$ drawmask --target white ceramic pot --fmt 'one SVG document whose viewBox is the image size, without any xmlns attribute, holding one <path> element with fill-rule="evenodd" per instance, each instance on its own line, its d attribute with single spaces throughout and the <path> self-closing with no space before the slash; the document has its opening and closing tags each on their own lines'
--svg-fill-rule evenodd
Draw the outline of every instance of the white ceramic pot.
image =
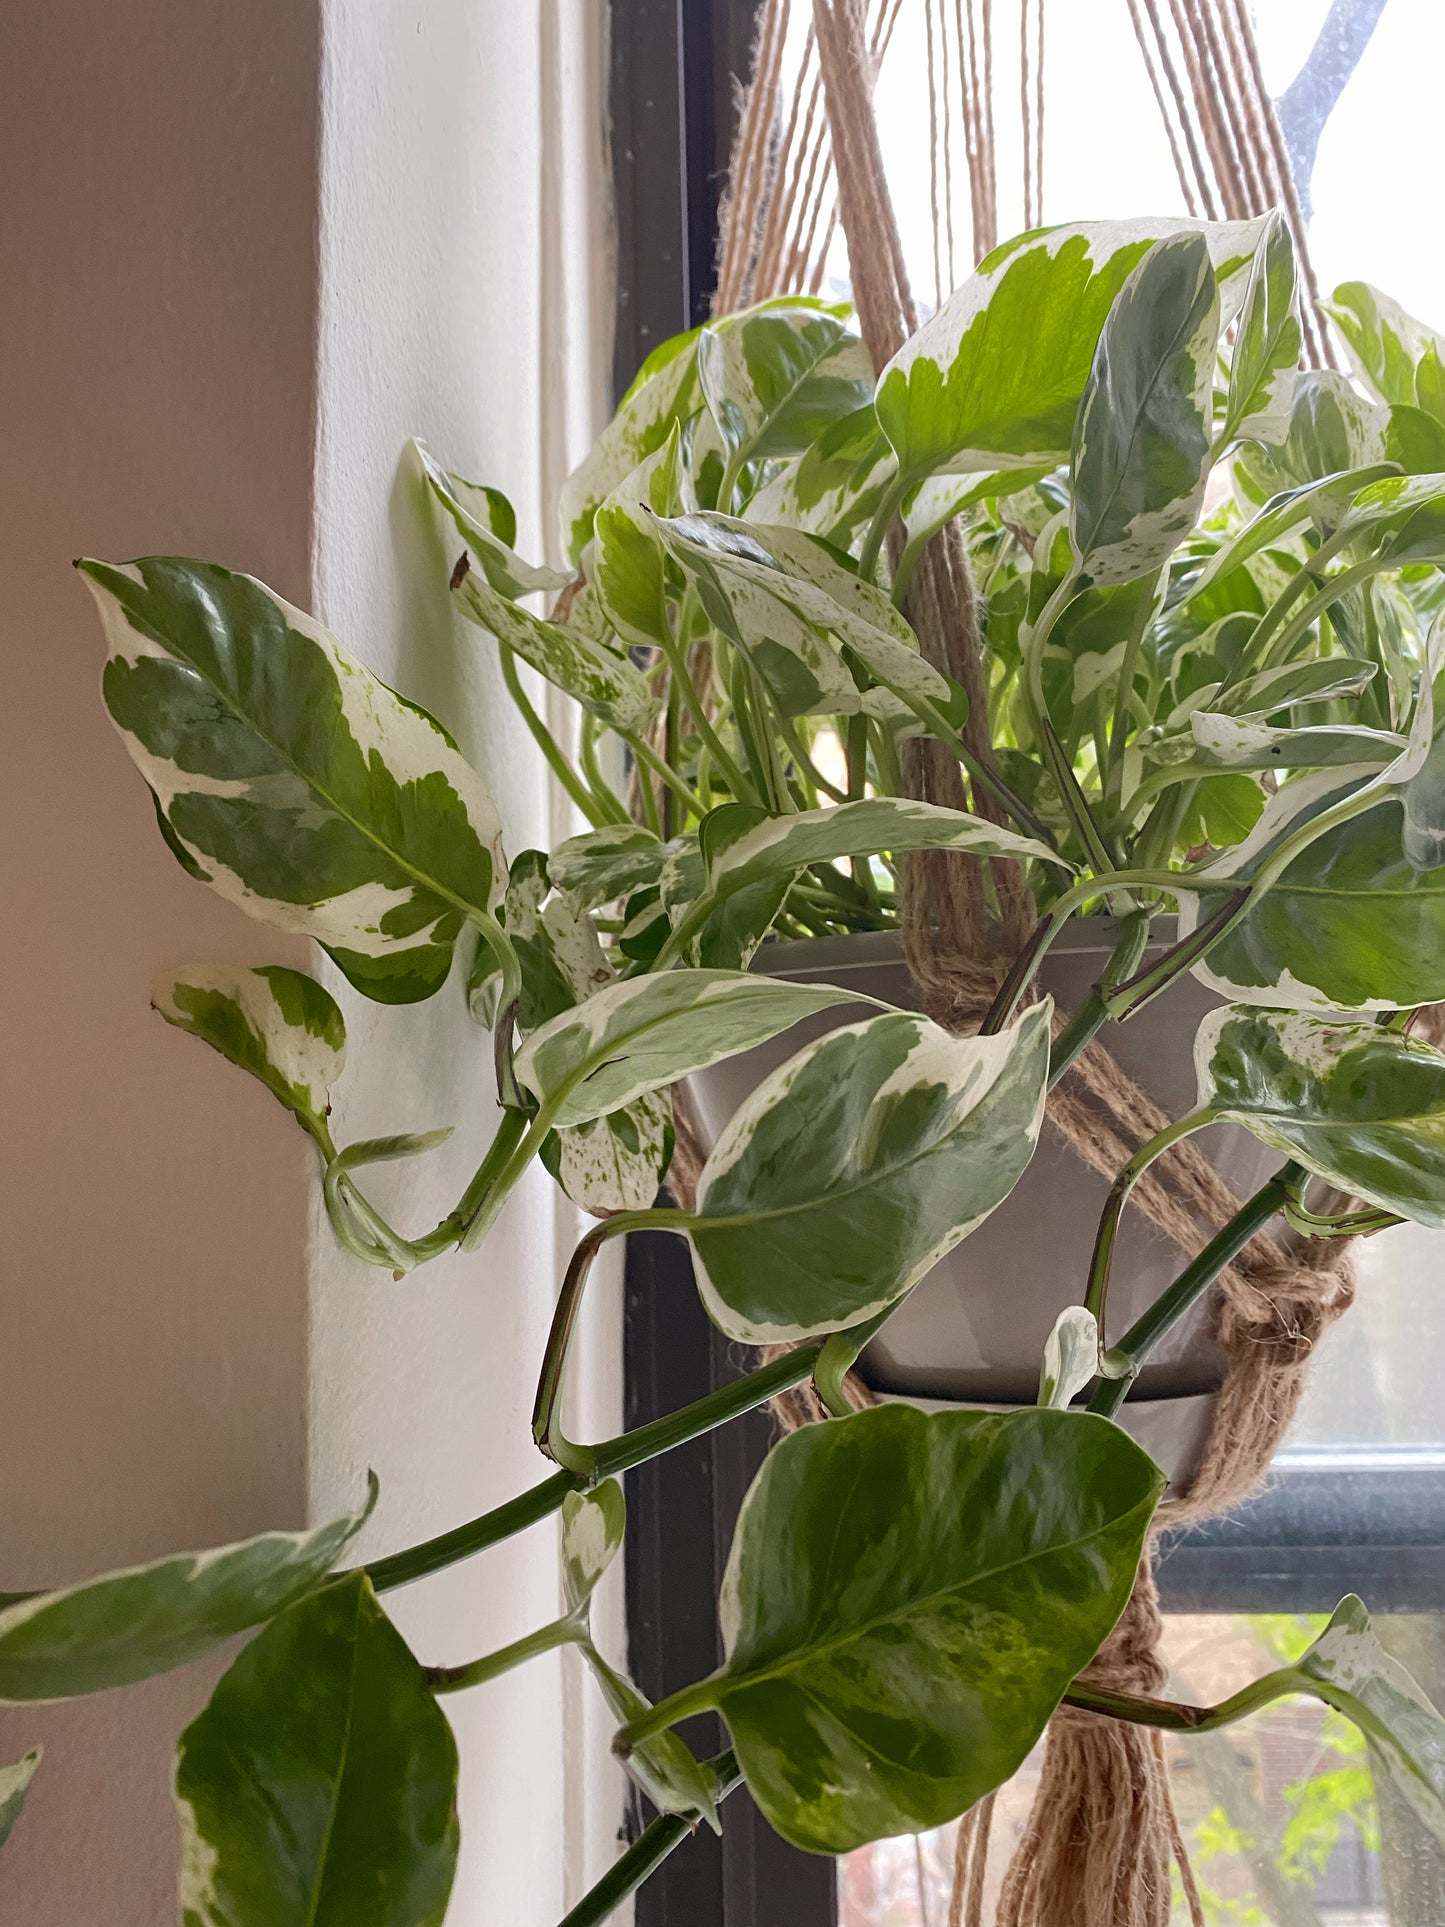
<svg viewBox="0 0 1445 1927">
<path fill-rule="evenodd" d="M 1009 1200 L 923 1279 L 859 1360 L 863 1377 L 879 1393 L 917 1401 L 1006 1407 L 1034 1401 L 1042 1347 L 1061 1308 L 1082 1297 L 1095 1230 L 1109 1188 L 1046 1123 L 1036 1156 Z M 1186 1476 L 1202 1444 L 1225 1361 L 1209 1333 L 1206 1305 L 1172 1331 L 1144 1370 L 1123 1414 L 1129 1427 L 1177 1479 Z M 1191 1047 L 1198 1022 L 1220 1000 L 1187 975 L 1123 1025 L 1107 1025 L 1100 1037 L 1124 1068 L 1168 1114 L 1178 1116 L 1196 1101 Z M 912 1008 L 917 1003 L 896 933 L 871 933 L 844 938 L 764 945 L 752 968 L 786 980 L 833 983 Z M 846 1005 L 806 1020 L 763 1046 L 718 1064 L 690 1081 L 704 1137 L 711 1144 L 746 1095 L 805 1042 L 864 1014 Z M 1117 1337 L 1171 1283 L 1184 1262 L 1176 1247 L 1136 1212 L 1128 1211 L 1116 1249 L 1108 1303 L 1108 1336 Z M 1079 1007 L 1112 949 L 1111 926 L 1100 918 L 1066 925 L 1044 962 L 1040 982 L 1067 1012 Z M 1278 1157 L 1238 1127 L 1220 1125 L 1199 1134 L 1197 1144 L 1239 1196 L 1252 1194 L 1278 1164 Z M 1162 933 L 1148 955 L 1160 954 L 1169 933 Z"/>
</svg>

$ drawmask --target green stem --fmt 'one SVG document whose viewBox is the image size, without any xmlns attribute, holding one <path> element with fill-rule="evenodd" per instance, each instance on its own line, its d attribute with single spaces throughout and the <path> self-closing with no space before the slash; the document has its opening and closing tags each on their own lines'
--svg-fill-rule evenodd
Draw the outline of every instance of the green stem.
<svg viewBox="0 0 1445 1927">
<path fill-rule="evenodd" d="M 685 651 L 674 639 L 670 644 L 664 644 L 674 682 L 680 688 L 683 699 L 699 736 L 731 789 L 735 800 L 749 802 L 757 801 L 756 792 L 720 739 L 707 713 L 705 701 L 695 688 L 687 671 Z"/>
<path fill-rule="evenodd" d="M 670 791 L 681 803 L 685 811 L 699 817 L 704 813 L 697 797 L 684 780 L 666 761 L 655 752 L 640 733 L 625 733 L 624 738 L 639 761 L 659 777 L 666 791 Z M 657 831 L 661 836 L 663 825 Z"/>
<path fill-rule="evenodd" d="M 1199 1300 L 1248 1241 L 1281 1209 L 1302 1167 L 1288 1163 L 1259 1189 L 1191 1262 L 1160 1298 L 1143 1314 L 1105 1358 L 1111 1374 L 1102 1380 L 1089 1401 L 1088 1410 L 1111 1418 L 1126 1397 L 1135 1377 L 1157 1344 Z"/>
<path fill-rule="evenodd" d="M 864 1348 L 885 1324 L 897 1308 L 896 1300 L 871 1317 L 850 1328 L 832 1333 L 824 1342 L 813 1372 L 814 1386 L 825 1409 L 835 1418 L 848 1418 L 854 1414 L 855 1409 L 846 1392 L 844 1380 Z"/>
<path fill-rule="evenodd" d="M 1050 1058 L 1049 1089 L 1054 1087 L 1107 1021 L 1107 994 L 1137 969 L 1147 945 L 1151 919 L 1146 911 L 1136 911 L 1121 920 L 1119 937 L 1098 981 L 1083 1004 L 1053 1041 Z"/>
<path fill-rule="evenodd" d="M 591 1449 L 568 1442 L 561 1429 L 560 1408 L 567 1357 L 590 1268 L 605 1242 L 634 1230 L 686 1226 L 689 1214 L 673 1210 L 645 1210 L 617 1214 L 595 1225 L 577 1244 L 567 1267 L 544 1352 L 532 1418 L 532 1435 L 540 1450 L 558 1464 L 587 1479 L 592 1473 Z"/>
<path fill-rule="evenodd" d="M 612 1752 L 624 1762 L 639 1744 L 685 1719 L 715 1709 L 715 1679 L 707 1677 L 678 1690 L 617 1729 L 612 1739 Z"/>
<path fill-rule="evenodd" d="M 569 1616 L 558 1620 L 492 1653 L 462 1665 L 429 1667 L 424 1669 L 428 1686 L 437 1694 L 457 1692 L 486 1683 L 536 1656 L 569 1644 L 586 1644 L 588 1638 L 586 1627 Z"/>
<path fill-rule="evenodd" d="M 521 1109 L 505 1108 L 491 1146 L 453 1211 L 426 1237 L 419 1241 L 416 1248 L 428 1258 L 457 1245 L 467 1250 L 489 1229 L 514 1185 L 550 1128 L 550 1118 L 540 1129 L 541 1118 L 530 1120 Z"/>
<path fill-rule="evenodd" d="M 1127 639 L 1124 657 L 1119 670 L 1108 740 L 1106 763 L 1100 767 L 1101 791 L 1107 796 L 1118 772 L 1128 728 L 1131 693 L 1144 633 L 1157 606 L 1159 585 L 1163 570 L 1155 572 L 1153 593 L 1147 602 L 1143 602 Z"/>
<path fill-rule="evenodd" d="M 1353 588 L 1391 566 L 1388 560 L 1372 558 L 1353 566 L 1328 579 L 1324 586 L 1279 631 L 1261 665 L 1266 668 L 1287 660 L 1289 650 L 1323 613 Z"/>
<path fill-rule="evenodd" d="M 602 773 L 596 754 L 597 734 L 596 719 L 588 712 L 584 711 L 581 722 L 579 741 L 581 766 L 590 791 L 598 807 L 608 821 L 624 824 L 631 820 L 623 803 L 617 796 Z"/>
<path fill-rule="evenodd" d="M 761 804 L 777 815 L 782 813 L 781 802 L 772 793 L 769 764 L 758 747 L 748 700 L 748 668 L 740 650 L 733 653 L 728 685 L 734 722 L 752 780 L 753 791 Z"/>
<path fill-rule="evenodd" d="M 1022 832 L 1051 849 L 1057 848 L 1055 835 L 1002 778 L 974 755 L 935 703 L 890 684 L 890 688 L 925 725 L 932 736 L 955 755 L 973 783 L 989 793 Z"/>
<path fill-rule="evenodd" d="M 602 827 L 607 819 L 575 773 L 522 687 L 517 672 L 514 653 L 508 644 L 497 639 L 504 684 L 510 697 L 559 783 L 592 827 Z"/>
<path fill-rule="evenodd" d="M 592 1446 L 569 1441 L 561 1431 L 560 1410 L 567 1355 L 588 1273 L 603 1243 L 610 1237 L 641 1229 L 682 1230 L 694 1221 L 688 1212 L 660 1209 L 620 1214 L 597 1225 L 579 1243 L 568 1266 L 546 1346 L 533 1412 L 533 1436 L 540 1448 L 584 1485 L 592 1485 L 729 1422 L 810 1376 L 822 1347 L 821 1342 L 790 1351 L 769 1365 L 647 1425 Z"/>
<path fill-rule="evenodd" d="M 1338 531 L 1324 541 L 1279 594 L 1256 626 L 1238 660 L 1221 685 L 1216 701 L 1263 664 L 1265 648 L 1293 605 L 1301 595 L 1322 581 L 1321 568 L 1345 547 L 1351 538 L 1348 532 Z"/>
<path fill-rule="evenodd" d="M 1103 1346 L 1108 1283 L 1117 1236 L 1124 1208 L 1133 1189 L 1145 1172 L 1170 1146 L 1214 1121 L 1215 1113 L 1205 1106 L 1168 1125 L 1137 1150 L 1119 1171 L 1112 1185 L 1100 1218 L 1090 1265 L 1084 1305 L 1095 1317 Z"/>
<path fill-rule="evenodd" d="M 566 1916 L 559 1927 L 598 1927 L 659 1868 L 669 1855 L 696 1829 L 696 1818 L 665 1813 L 654 1819 L 630 1848 Z M 742 1774 L 730 1749 L 703 1763 L 715 1776 L 718 1801 L 724 1800 L 741 1782 Z"/>
<path fill-rule="evenodd" d="M 513 1498 L 462 1525 L 426 1541 L 369 1563 L 364 1568 L 377 1592 L 415 1582 L 469 1558 L 518 1533 L 556 1512 L 570 1492 L 582 1490 L 585 1482 L 568 1473 L 558 1472 Z"/>
<path fill-rule="evenodd" d="M 1116 1719 L 1177 1732 L 1206 1733 L 1230 1725 L 1286 1695 L 1303 1690 L 1293 1669 L 1282 1669 L 1257 1680 L 1215 1706 L 1206 1708 L 1174 1701 L 1109 1692 L 1076 1682 L 1064 1696 L 1064 1703 Z"/>
<path fill-rule="evenodd" d="M 896 476 L 882 497 L 871 521 L 860 552 L 859 573 L 866 580 L 876 583 L 878 562 L 889 526 L 908 491 L 909 483 L 901 474 Z"/>
</svg>

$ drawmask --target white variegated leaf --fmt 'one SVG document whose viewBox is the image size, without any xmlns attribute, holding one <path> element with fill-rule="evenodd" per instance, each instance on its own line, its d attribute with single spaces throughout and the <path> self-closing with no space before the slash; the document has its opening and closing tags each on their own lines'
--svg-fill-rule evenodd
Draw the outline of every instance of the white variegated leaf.
<svg viewBox="0 0 1445 1927">
<path fill-rule="evenodd" d="M 603 608 L 614 630 L 630 643 L 646 647 L 671 641 L 665 550 L 657 529 L 657 520 L 675 515 L 682 507 L 680 437 L 675 429 L 665 443 L 625 478 L 596 510 L 590 572 Z"/>
<path fill-rule="evenodd" d="M 1394 464 L 1378 463 L 1325 476 L 1271 497 L 1238 534 L 1222 545 L 1189 587 L 1190 600 L 1202 595 L 1227 575 L 1267 549 L 1277 545 L 1308 520 L 1321 535 L 1332 534 L 1360 489 L 1395 472 Z"/>
<path fill-rule="evenodd" d="M 568 573 L 526 563 L 515 551 L 516 519 L 510 503 L 500 491 L 472 482 L 446 470 L 419 439 L 410 445 L 428 486 L 440 510 L 497 592 L 511 599 L 537 592 L 556 592 L 574 580 Z"/>
<path fill-rule="evenodd" d="M 495 905 L 506 881 L 499 817 L 484 784 L 437 722 L 386 686 L 319 625 L 251 578 L 185 558 L 150 557 L 123 566 L 88 560 L 79 565 L 98 602 L 110 651 L 103 684 L 106 706 L 158 803 L 168 838 L 198 876 L 254 918 L 322 942 L 356 987 L 382 1002 L 411 1002 L 435 993 L 447 975 L 456 938 L 468 918 Z"/>
<path fill-rule="evenodd" d="M 36 1746 L 16 1762 L 0 1767 L 0 1847 L 6 1843 L 23 1810 L 31 1782 L 43 1756 L 44 1748 Z"/>
<path fill-rule="evenodd" d="M 1048 1072 L 1050 1004 L 1045 1000 L 997 1036 L 957 1037 L 919 1015 L 894 1012 L 834 1031 L 804 1048 L 762 1083 L 737 1111 L 717 1141 L 699 1178 L 696 1211 L 688 1230 L 707 1274 L 698 1283 L 707 1310 L 727 1336 L 752 1344 L 784 1342 L 855 1325 L 897 1301 L 1006 1197 L 1032 1157 L 1043 1114 Z"/>
<path fill-rule="evenodd" d="M 597 1214 L 648 1209 L 653 1204 L 671 1161 L 674 1133 L 670 1099 L 665 1091 L 645 1093 L 620 1110 L 559 1131 L 555 1176 L 565 1193 L 582 1208 Z"/>
<path fill-rule="evenodd" d="M 871 399 L 866 406 L 830 425 L 804 453 L 786 464 L 780 473 L 751 496 L 742 514 L 750 522 L 795 528 L 824 538 L 846 550 L 851 549 L 876 512 L 896 472 L 896 459 L 880 428 Z"/>
<path fill-rule="evenodd" d="M 1431 356 L 1437 368 L 1445 356 L 1445 336 L 1416 320 L 1393 299 L 1368 283 L 1357 281 L 1337 286 L 1332 301 L 1320 303 L 1342 333 L 1357 373 L 1381 402 L 1429 407 L 1430 397 L 1419 392 L 1419 365 Z"/>
<path fill-rule="evenodd" d="M 1099 1335 L 1097 1321 L 1092 1311 L 1076 1303 L 1067 1307 L 1060 1313 L 1045 1344 L 1037 1403 L 1044 1407 L 1065 1409 L 1097 1374 L 1099 1359 Z"/>
<path fill-rule="evenodd" d="M 1277 209 L 1267 219 L 1238 318 L 1220 445 L 1245 437 L 1266 443 L 1281 442 L 1287 433 L 1297 372 L 1303 344 L 1301 327 L 1296 310 L 1296 280 L 1293 244 L 1287 223 Z"/>
<path fill-rule="evenodd" d="M 721 438 L 732 474 L 751 460 L 799 455 L 833 422 L 856 411 L 871 399 L 874 371 L 863 344 L 837 311 L 810 301 L 787 298 L 713 320 L 704 326 L 697 344 L 698 375 L 704 397 Z"/>
<path fill-rule="evenodd" d="M 467 618 L 505 644 L 546 679 L 571 696 L 606 725 L 625 733 L 643 730 L 660 706 L 646 679 L 624 654 L 607 649 L 581 630 L 542 619 L 497 592 L 479 571 L 468 567 L 464 556 L 453 577 L 453 593 Z"/>
<path fill-rule="evenodd" d="M 1218 712 L 1194 710 L 1188 719 L 1200 760 L 1209 767 L 1247 769 L 1387 766 L 1406 748 L 1406 739 L 1394 733 L 1353 726 L 1339 725 L 1277 728 Z"/>
<path fill-rule="evenodd" d="M 1232 320 L 1263 229 L 1263 218 L 1233 224 L 1170 219 L 1070 225 L 1026 233 L 1000 245 L 897 353 L 880 375 L 876 403 L 879 419 L 899 458 L 900 472 L 911 484 L 933 474 L 1056 465 L 1069 457 L 1076 415 L 1106 316 L 1124 282 L 1152 244 L 1172 236 L 1202 232 L 1221 288 L 1221 328 Z"/>
<path fill-rule="evenodd" d="M 668 849 L 655 834 L 638 824 L 606 825 L 565 840 L 548 859 L 548 871 L 554 886 L 568 895 L 580 910 L 588 910 L 657 883 Z"/>
<path fill-rule="evenodd" d="M 516 1077 L 544 1104 L 558 1129 L 603 1116 L 712 1063 L 758 1044 L 814 1011 L 856 998 L 832 986 L 793 984 L 735 971 L 686 969 L 626 979 L 611 986 L 576 1009 L 559 1015 L 527 1038 L 516 1055 Z"/>
<path fill-rule="evenodd" d="M 1071 468 L 1072 502 L 1070 532 L 1076 567 L 1097 586 L 1122 584 L 1155 573 L 1197 522 L 1209 469 L 1212 372 L 1219 327 L 1218 295 L 1208 249 L 1199 235 L 1186 234 L 1156 243 L 1129 276 L 1107 315 L 1077 417 Z"/>
<path fill-rule="evenodd" d="M 665 443 L 674 426 L 688 420 L 696 411 L 700 397 L 697 381 L 696 352 L 698 329 L 662 342 L 644 363 L 613 418 L 584 459 L 563 484 L 559 504 L 563 548 L 569 559 L 578 563 L 592 536 L 595 508 L 645 459 Z"/>
<path fill-rule="evenodd" d="M 1445 1228 L 1445 1053 L 1370 1022 L 1327 1019 L 1303 1012 L 1229 1006 L 1208 1013 L 1195 1038 L 1195 1062 L 1200 1105 L 1236 1123 L 1348 1195 L 1436 1229 Z"/>
<path fill-rule="evenodd" d="M 614 1479 L 608 1479 L 586 1492 L 570 1492 L 563 1501 L 561 1516 L 561 1545 L 564 1600 L 569 1613 L 575 1613 L 587 1605 L 596 1587 L 622 1545 L 626 1527 L 626 1509 L 622 1486 Z"/>
<path fill-rule="evenodd" d="M 900 572 L 908 572 L 915 557 L 941 528 L 957 516 L 982 503 L 1020 490 L 1052 472 L 1053 463 L 1030 470 L 1017 468 L 929 477 L 909 492 L 900 509 L 907 537 Z"/>
<path fill-rule="evenodd" d="M 242 967 L 197 965 L 158 984 L 153 1005 L 166 1021 L 202 1039 L 231 1061 L 253 1074 L 305 1123 L 318 1123 L 329 1111 L 331 1087 L 344 1066 L 345 1030 L 342 1014 L 328 992 L 313 977 L 283 966 Z"/>
</svg>

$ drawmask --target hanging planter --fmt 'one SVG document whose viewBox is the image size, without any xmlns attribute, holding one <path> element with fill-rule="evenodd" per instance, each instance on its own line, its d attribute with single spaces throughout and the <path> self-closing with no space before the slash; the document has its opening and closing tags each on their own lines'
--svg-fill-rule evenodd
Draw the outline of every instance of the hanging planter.
<svg viewBox="0 0 1445 1927">
<path fill-rule="evenodd" d="M 319 980 L 285 967 L 177 972 L 156 1007 L 264 1083 L 315 1144 L 329 1224 L 382 1291 L 445 1251 L 474 1252 L 535 1159 L 595 1220 L 568 1262 L 535 1388 L 536 1484 L 431 1541 L 335 1574 L 368 1512 L 8 1602 L 0 1611 L 0 1687 L 8 1700 L 60 1698 L 141 1680 L 258 1628 L 179 1745 L 184 1913 L 201 1927 L 271 1927 L 345 1907 L 379 1927 L 440 1927 L 457 1855 L 456 1749 L 440 1703 L 550 1649 L 573 1646 L 617 1722 L 614 1746 L 659 1816 L 566 1925 L 596 1924 L 744 1779 L 770 1823 L 804 1849 L 831 1854 L 978 1810 L 1050 1729 L 1043 1794 L 1005 1894 L 1006 1927 L 1074 1927 L 1074 1892 L 1143 1892 L 1129 1926 L 1168 1919 L 1169 1806 L 1154 1729 L 1212 1730 L 1286 1693 L 1310 1692 L 1361 1724 L 1375 1764 L 1445 1838 L 1445 1726 L 1348 1600 L 1304 1658 L 1209 1709 L 1164 1700 L 1147 1546 L 1162 1520 L 1231 1503 L 1283 1435 L 1311 1343 L 1349 1300 L 1345 1235 L 1407 1218 L 1445 1226 L 1445 1054 L 1407 1035 L 1417 1006 L 1445 997 L 1445 825 L 1429 622 L 1445 557 L 1445 428 L 1414 404 L 1368 404 L 1338 378 L 1300 376 L 1288 235 L 1269 220 L 1089 225 L 1020 237 L 874 371 L 846 311 L 805 299 L 769 302 L 661 347 L 562 494 L 567 569 L 523 561 L 507 500 L 415 451 L 417 494 L 439 518 L 456 606 L 497 648 L 502 680 L 588 828 L 549 852 L 504 853 L 498 809 L 451 736 L 311 619 L 247 576 L 183 557 L 81 563 L 106 627 L 105 699 L 181 866 L 257 919 L 318 940 L 358 995 L 383 1005 L 464 992 L 495 1069 L 499 1122 L 458 1202 L 433 1228 L 399 1228 L 370 1195 L 370 1166 L 429 1154 L 438 1131 L 336 1144 L 329 1102 L 347 1044 L 342 1010 Z M 724 1662 L 653 1708 L 593 1641 L 589 1601 L 627 1525 L 619 1475 L 764 1403 L 797 1392 L 815 1415 L 770 1452 L 741 1513 L 723 1592 Z M 689 1238 L 705 1308 L 728 1338 L 763 1349 L 755 1370 L 646 1426 L 594 1443 L 568 1436 L 564 1384 L 580 1306 L 602 1245 L 643 1227 Z M 494 1654 L 427 1665 L 411 1654 L 379 1598 L 559 1512 L 562 1612 Z M 575 757 L 537 714 L 523 663 L 579 706 Z M 690 1082 L 712 1142 L 698 1170 L 678 1143 L 670 1092 Z M 699 1711 L 721 1713 L 731 1745 L 703 1762 L 674 1729 Z M 1206 481 L 1227 459 L 1233 492 L 1202 522 Z M 1151 1457 L 1114 1419 L 1141 1396 Z M 1149 1818 L 1132 1834 L 1088 1824 L 1096 1811 Z M 1167 1513 L 1163 1460 L 1187 1490 Z M 35 1765 L 9 1770 L 8 1813 Z"/>
</svg>

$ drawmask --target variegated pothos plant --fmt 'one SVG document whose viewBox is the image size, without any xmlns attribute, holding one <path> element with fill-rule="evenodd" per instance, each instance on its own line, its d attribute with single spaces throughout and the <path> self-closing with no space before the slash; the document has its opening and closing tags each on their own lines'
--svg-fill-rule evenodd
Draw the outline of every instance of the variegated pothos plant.
<svg viewBox="0 0 1445 1927">
<path fill-rule="evenodd" d="M 1445 1726 L 1347 1600 L 1304 1660 L 1211 1710 L 1132 1701 L 1078 1684 L 1126 1600 L 1163 1476 L 1112 1418 L 1158 1336 L 1275 1211 L 1312 1233 L 1445 1221 L 1445 1056 L 1409 1034 L 1416 1008 L 1445 999 L 1445 732 L 1436 735 L 1434 624 L 1445 566 L 1445 391 L 1441 338 L 1359 283 L 1332 304 L 1357 377 L 1304 371 L 1289 232 L 1277 215 L 1254 222 L 1082 224 L 1023 235 L 1000 247 L 875 378 L 846 308 L 797 297 L 717 320 L 656 350 L 561 496 L 561 570 L 524 561 L 507 498 L 411 450 L 418 492 L 438 521 L 458 612 L 486 634 L 522 716 L 585 826 L 554 851 L 504 856 L 496 808 L 444 725 L 389 688 L 314 620 L 222 565 L 176 558 L 81 563 L 108 639 L 103 694 L 177 861 L 254 918 L 318 942 L 356 993 L 384 1004 L 459 994 L 494 1039 L 500 1121 L 456 1207 L 435 1227 L 398 1229 L 367 1195 L 368 1165 L 427 1154 L 439 1132 L 334 1143 L 329 1092 L 344 1070 L 344 1016 L 322 979 L 284 967 L 180 971 L 157 989 L 156 1009 L 260 1079 L 313 1138 L 330 1223 L 357 1260 L 397 1274 L 479 1240 L 533 1157 L 598 1221 L 573 1255 L 540 1373 L 533 1434 L 552 1467 L 540 1484 L 440 1538 L 337 1573 L 367 1512 L 0 1602 L 0 1697 L 54 1700 L 144 1679 L 254 1629 L 177 1753 L 185 1927 L 420 1927 L 443 1919 L 458 1849 L 455 1743 L 438 1702 L 557 1646 L 575 1647 L 619 1723 L 617 1749 L 659 1816 L 567 1923 L 595 1923 L 742 1779 L 780 1832 L 818 1853 L 948 1821 L 1012 1774 L 1062 1699 L 1119 1718 L 1206 1729 L 1287 1692 L 1311 1692 L 1359 1723 L 1376 1765 L 1445 1837 Z M 1199 1102 L 1118 1174 L 1087 1279 L 1062 1278 L 1036 1407 L 1007 1413 L 848 1407 L 842 1375 L 923 1274 L 1004 1200 L 1033 1155 L 1048 1088 L 1106 1019 L 1124 1019 L 1191 969 L 1227 1000 L 1198 1033 Z M 743 1506 L 720 1603 L 725 1657 L 716 1671 L 653 1708 L 592 1640 L 588 1602 L 625 1531 L 619 1474 L 809 1378 L 832 1417 L 777 1444 Z M 896 926 L 901 856 L 925 849 L 1015 859 L 1034 890 L 1041 921 L 978 1036 L 954 1036 L 920 1015 L 767 974 L 768 943 Z M 560 1416 L 566 1354 L 590 1264 L 605 1240 L 650 1225 L 691 1239 L 706 1310 L 733 1340 L 787 1347 L 764 1366 L 650 1427 L 591 1445 L 566 1438 Z M 1283 1168 L 1131 1331 L 1106 1327 L 1112 1231 L 1132 1185 L 1165 1143 L 1227 1116 L 1281 1152 Z M 508 1648 L 456 1667 L 419 1663 L 378 1599 L 555 1512 L 561 1515 L 561 1615 Z M 967 698 L 924 658 L 902 610 L 923 547 L 960 516 L 979 589 L 993 756 L 981 767 L 962 740 Z M 670 1087 L 845 1000 L 852 1008 L 757 1087 L 710 1151 L 690 1210 L 656 1206 L 674 1150 Z M 1060 1029 L 1027 993 L 1049 941 L 1074 913 L 1112 915 L 1116 950 L 1096 990 Z M 956 755 L 999 807 L 979 815 L 907 799 L 904 745 L 923 734 Z M 700 1762 L 673 1729 L 699 1710 L 721 1713 L 731 1748 Z M 576 704 L 576 745 L 556 741 L 535 700 L 539 676 Z M 0 1773 L 0 1838 L 16 1819 L 34 1756 Z M 1309 1205 L 1312 1178 L 1356 1200 L 1334 1216 Z M 1153 919 L 1177 908 L 1174 934 L 1144 962 Z"/>
</svg>

